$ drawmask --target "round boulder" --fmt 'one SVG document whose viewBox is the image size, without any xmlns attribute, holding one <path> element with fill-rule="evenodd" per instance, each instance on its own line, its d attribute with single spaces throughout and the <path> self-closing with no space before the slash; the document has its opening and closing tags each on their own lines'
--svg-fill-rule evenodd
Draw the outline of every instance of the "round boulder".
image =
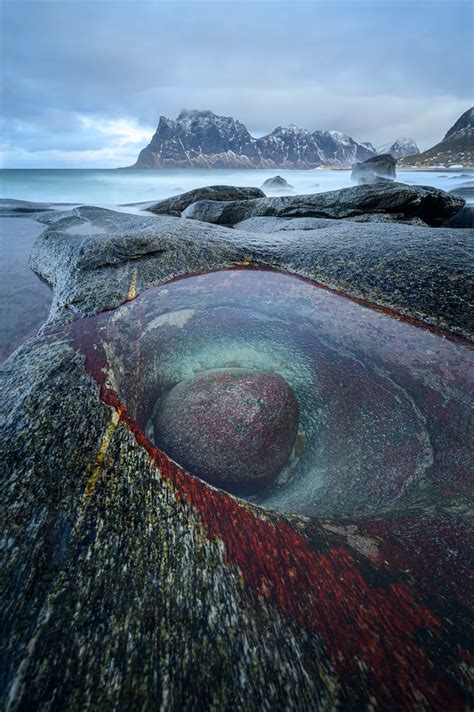
<svg viewBox="0 0 474 712">
<path fill-rule="evenodd" d="M 246 494 L 256 491 L 276 478 L 290 456 L 298 430 L 299 410 L 295 394 L 287 382 L 279 376 L 268 372 L 239 368 L 210 370 L 177 384 L 160 400 L 154 420 L 155 443 L 174 460 L 191 472 L 212 484 L 239 494 Z"/>
</svg>

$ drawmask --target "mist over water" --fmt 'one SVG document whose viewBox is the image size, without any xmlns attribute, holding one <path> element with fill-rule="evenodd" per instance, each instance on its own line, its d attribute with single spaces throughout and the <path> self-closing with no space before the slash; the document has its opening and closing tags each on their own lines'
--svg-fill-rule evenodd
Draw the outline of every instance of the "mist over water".
<svg viewBox="0 0 474 712">
<path fill-rule="evenodd" d="M 107 207 L 114 207 L 120 204 L 158 200 L 199 187 L 221 184 L 239 186 L 261 186 L 266 179 L 280 174 L 293 188 L 288 194 L 306 194 L 329 191 L 352 186 L 351 170 L 329 170 L 325 169 L 305 170 L 266 169 L 262 170 L 227 170 L 171 169 L 167 170 L 87 169 L 70 170 L 54 169 L 13 169 L 0 171 L 0 197 L 42 202 L 59 202 L 88 204 Z M 451 190 L 474 175 L 462 170 L 457 173 L 440 172 L 426 171 L 398 171 L 397 180 L 410 184 L 429 185 L 446 190 Z M 135 211 L 131 208 L 126 208 L 130 213 Z M 268 190 L 268 195 L 276 195 Z"/>
</svg>

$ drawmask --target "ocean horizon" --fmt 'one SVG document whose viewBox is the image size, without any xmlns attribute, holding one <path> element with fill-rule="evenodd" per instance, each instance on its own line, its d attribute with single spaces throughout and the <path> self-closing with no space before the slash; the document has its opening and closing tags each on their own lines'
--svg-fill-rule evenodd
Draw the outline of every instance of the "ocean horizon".
<svg viewBox="0 0 474 712">
<path fill-rule="evenodd" d="M 129 203 L 159 200 L 200 187 L 217 184 L 261 187 L 266 179 L 280 175 L 292 186 L 291 194 L 307 194 L 325 192 L 355 185 L 351 178 L 351 170 L 319 168 L 307 170 L 287 169 L 133 169 L 126 168 L 86 169 L 69 168 L 65 169 L 11 169 L 0 169 L 0 197 L 49 203 L 88 204 L 107 207 L 117 207 Z M 454 171 L 440 168 L 439 170 L 401 170 L 398 176 L 398 181 L 412 185 L 429 185 L 448 191 L 474 175 L 472 171 L 461 169 Z"/>
</svg>

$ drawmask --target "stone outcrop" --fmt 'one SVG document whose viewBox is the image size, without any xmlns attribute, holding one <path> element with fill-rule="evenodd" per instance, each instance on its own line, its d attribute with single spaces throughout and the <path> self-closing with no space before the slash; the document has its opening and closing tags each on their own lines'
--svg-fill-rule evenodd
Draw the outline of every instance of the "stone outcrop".
<svg viewBox="0 0 474 712">
<path fill-rule="evenodd" d="M 467 205 L 463 208 L 451 218 L 444 223 L 443 222 L 443 227 L 456 228 L 474 228 L 474 205 Z"/>
<path fill-rule="evenodd" d="M 460 185 L 450 191 L 449 192 L 453 195 L 460 197 L 470 203 L 474 202 L 474 183 L 470 184 Z"/>
<path fill-rule="evenodd" d="M 463 199 L 434 188 L 421 186 L 412 186 L 383 179 L 378 179 L 374 183 L 320 194 L 260 198 L 256 200 L 224 202 L 199 201 L 189 206 L 183 213 L 183 217 L 217 224 L 232 225 L 252 217 L 265 216 L 294 218 L 299 217 L 307 217 L 372 221 L 375 214 L 382 215 L 394 220 L 405 221 L 417 218 L 432 226 L 438 226 L 458 212 L 464 205 Z"/>
<path fill-rule="evenodd" d="M 460 407 L 468 408 L 469 349 L 454 333 L 473 338 L 469 307 L 472 244 L 466 231 L 332 221 L 331 227 L 266 235 L 159 216 L 133 216 L 85 206 L 53 218 L 34 246 L 30 263 L 54 288 L 53 308 L 43 333 L 17 350 L 0 370 L 4 413 L 0 459 L 4 484 L 1 523 L 4 543 L 2 589 L 2 703 L 12 710 L 108 709 L 127 710 L 265 709 L 308 710 L 373 708 L 430 710 L 466 707 L 468 692 L 466 665 L 470 636 L 469 541 L 470 483 Z M 342 299 L 341 293 L 392 310 L 417 324 L 377 314 L 380 361 L 388 367 L 395 344 L 405 367 L 387 382 L 395 395 L 381 407 L 388 419 L 396 400 L 404 401 L 417 424 L 437 413 L 433 431 L 415 430 L 407 417 L 398 424 L 391 454 L 402 463 L 403 487 L 395 480 L 368 482 L 372 498 L 361 514 L 346 505 L 337 517 L 290 514 L 236 498 L 193 477 L 153 445 L 118 394 L 111 374 L 131 385 L 141 364 L 135 336 L 148 326 L 132 314 L 147 314 L 149 290 L 182 275 L 246 265 L 267 267 L 313 280 L 340 292 L 332 298 L 350 305 L 356 326 L 347 332 L 329 308 L 323 319 L 343 345 L 325 352 L 328 363 L 342 358 L 338 375 L 346 373 L 341 411 L 354 423 L 354 396 L 361 382 L 373 384 L 381 375 L 366 363 L 367 350 L 360 338 L 367 311 L 358 319 L 359 303 Z M 103 328 L 131 352 L 130 368 L 119 358 L 113 375 L 101 335 Z M 422 451 L 421 472 L 406 469 L 414 442 Z M 328 435 L 336 451 L 351 439 L 337 428 Z M 420 415 L 404 394 L 411 387 L 425 409 Z M 329 369 L 327 382 L 314 385 L 330 394 L 338 386 Z M 443 339 L 419 323 L 446 328 Z M 164 324 L 173 340 L 180 333 L 179 324 Z M 304 280 L 293 279 L 295 305 Z M 344 498 L 346 487 L 331 487 L 334 498 Z M 437 440 L 452 437 L 449 453 Z M 393 465 L 381 451 L 382 470 Z M 403 328 L 408 340 L 400 345 L 397 336 Z M 222 287 L 231 294 L 232 273 Z M 362 449 L 359 464 L 363 471 L 366 452 Z"/>
<path fill-rule="evenodd" d="M 293 186 L 289 184 L 283 177 L 278 175 L 274 177 L 265 180 L 261 187 L 264 190 L 268 190 L 274 192 L 293 191 Z"/>
<path fill-rule="evenodd" d="M 171 197 L 149 205 L 144 209 L 158 215 L 165 215 L 180 216 L 183 211 L 191 204 L 199 200 L 217 200 L 221 201 L 238 200 L 243 200 L 252 198 L 265 197 L 265 193 L 261 189 L 254 187 L 241 187 L 222 185 L 216 185 L 199 188 Z"/>
<path fill-rule="evenodd" d="M 351 178 L 359 184 L 373 183 L 379 177 L 395 180 L 396 176 L 396 159 L 389 154 L 383 154 L 371 158 L 363 162 L 354 164 L 352 168 Z"/>
</svg>

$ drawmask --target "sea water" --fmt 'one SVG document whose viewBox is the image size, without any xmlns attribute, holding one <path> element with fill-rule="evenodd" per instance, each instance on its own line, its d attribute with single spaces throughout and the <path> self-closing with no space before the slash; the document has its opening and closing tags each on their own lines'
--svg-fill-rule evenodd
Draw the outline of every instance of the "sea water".
<svg viewBox="0 0 474 712">
<path fill-rule="evenodd" d="M 113 207 L 128 203 L 158 200 L 200 187 L 217 184 L 261 187 L 266 179 L 280 175 L 293 187 L 289 194 L 306 194 L 324 192 L 352 186 L 350 170 L 330 170 L 326 169 L 300 170 L 273 169 L 269 170 L 245 169 L 236 170 L 220 169 L 209 170 L 193 169 L 146 170 L 142 169 L 47 169 L 2 169 L 0 173 L 0 197 L 40 202 L 85 204 L 108 207 Z M 451 172 L 441 171 L 399 171 L 398 179 L 405 183 L 415 185 L 429 185 L 448 191 L 474 177 L 474 173 L 466 171 Z"/>
</svg>

